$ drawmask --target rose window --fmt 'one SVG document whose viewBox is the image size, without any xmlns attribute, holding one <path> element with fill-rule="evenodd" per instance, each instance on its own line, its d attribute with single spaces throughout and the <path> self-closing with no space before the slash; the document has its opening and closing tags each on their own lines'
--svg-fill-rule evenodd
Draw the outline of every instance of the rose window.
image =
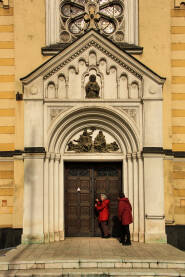
<svg viewBox="0 0 185 277">
<path fill-rule="evenodd" d="M 67 43 L 72 41 L 89 29 L 94 29 L 98 31 L 111 39 L 116 42 L 124 42 L 124 4 L 122 0 L 86 0 L 67 0 L 63 0 L 60 5 L 60 39 L 62 43 Z"/>
</svg>

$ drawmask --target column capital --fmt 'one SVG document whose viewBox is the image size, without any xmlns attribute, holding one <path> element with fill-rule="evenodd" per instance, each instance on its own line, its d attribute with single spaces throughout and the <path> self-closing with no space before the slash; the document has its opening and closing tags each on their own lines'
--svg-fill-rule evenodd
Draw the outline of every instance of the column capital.
<svg viewBox="0 0 185 277">
<path fill-rule="evenodd" d="M 61 156 L 62 155 L 58 153 L 56 154 L 55 155 L 55 161 L 60 161 Z"/>
<path fill-rule="evenodd" d="M 50 153 L 50 160 L 54 160 L 55 158 L 55 153 Z"/>
<path fill-rule="evenodd" d="M 137 153 L 132 153 L 132 158 L 135 159 L 137 158 Z"/>
<path fill-rule="evenodd" d="M 51 154 L 47 152 L 45 155 L 45 159 L 50 159 L 50 156 Z"/>
<path fill-rule="evenodd" d="M 127 153 L 126 157 L 128 158 L 126 159 L 131 159 L 132 158 L 132 154 L 131 153 Z"/>
<path fill-rule="evenodd" d="M 137 152 L 137 157 L 138 159 L 142 159 L 142 153 L 141 152 Z"/>
</svg>

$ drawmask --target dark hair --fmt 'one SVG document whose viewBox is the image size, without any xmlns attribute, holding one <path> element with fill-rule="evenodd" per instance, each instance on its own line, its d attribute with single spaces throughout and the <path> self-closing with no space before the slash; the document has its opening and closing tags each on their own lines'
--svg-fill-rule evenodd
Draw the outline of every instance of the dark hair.
<svg viewBox="0 0 185 277">
<path fill-rule="evenodd" d="M 119 195 L 120 198 L 124 198 L 125 196 L 126 195 L 122 192 L 120 192 Z"/>
</svg>

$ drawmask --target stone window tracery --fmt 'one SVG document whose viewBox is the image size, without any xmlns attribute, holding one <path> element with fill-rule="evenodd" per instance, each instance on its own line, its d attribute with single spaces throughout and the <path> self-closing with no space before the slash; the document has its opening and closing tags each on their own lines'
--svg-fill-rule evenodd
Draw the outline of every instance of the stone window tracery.
<svg viewBox="0 0 185 277">
<path fill-rule="evenodd" d="M 116 43 L 124 43 L 138 45 L 138 0 L 46 0 L 46 45 L 63 44 L 70 43 L 89 29 L 94 29 L 107 37 Z"/>
<path fill-rule="evenodd" d="M 61 31 L 60 36 L 61 42 L 66 42 L 71 41 L 89 29 L 93 29 L 97 30 L 114 40 L 119 41 L 124 41 L 124 4 L 123 0 L 85 0 L 75 0 L 71 1 L 67 0 L 62 0 L 60 4 L 60 25 Z"/>
</svg>

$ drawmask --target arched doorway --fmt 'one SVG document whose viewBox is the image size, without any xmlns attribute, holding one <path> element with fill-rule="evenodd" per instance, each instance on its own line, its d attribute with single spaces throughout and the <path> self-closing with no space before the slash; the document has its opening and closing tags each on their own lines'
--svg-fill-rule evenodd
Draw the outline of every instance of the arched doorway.
<svg viewBox="0 0 185 277">
<path fill-rule="evenodd" d="M 44 165 L 45 179 L 44 183 L 46 194 L 46 199 L 44 199 L 44 231 L 46 239 L 53 241 L 58 239 L 64 236 L 65 225 L 64 190 L 65 183 L 64 172 L 64 164 L 69 161 L 74 163 L 81 162 L 91 163 L 108 162 L 119 162 L 119 167 L 122 163 L 122 176 L 121 176 L 123 188 L 126 195 L 130 200 L 133 206 L 134 222 L 130 229 L 134 241 L 144 241 L 144 206 L 143 183 L 143 164 L 140 151 L 141 147 L 138 131 L 133 122 L 126 114 L 124 116 L 113 108 L 95 107 L 81 107 L 65 113 L 66 115 L 58 116 L 49 131 L 48 142 L 48 149 Z M 80 134 L 84 128 L 95 128 L 109 135 L 116 141 L 119 146 L 119 151 L 115 152 L 107 152 L 101 153 L 89 152 L 85 153 L 72 151 L 72 152 L 67 151 L 67 146 L 69 142 L 76 135 Z M 140 202 L 138 201 L 140 197 Z"/>
</svg>

